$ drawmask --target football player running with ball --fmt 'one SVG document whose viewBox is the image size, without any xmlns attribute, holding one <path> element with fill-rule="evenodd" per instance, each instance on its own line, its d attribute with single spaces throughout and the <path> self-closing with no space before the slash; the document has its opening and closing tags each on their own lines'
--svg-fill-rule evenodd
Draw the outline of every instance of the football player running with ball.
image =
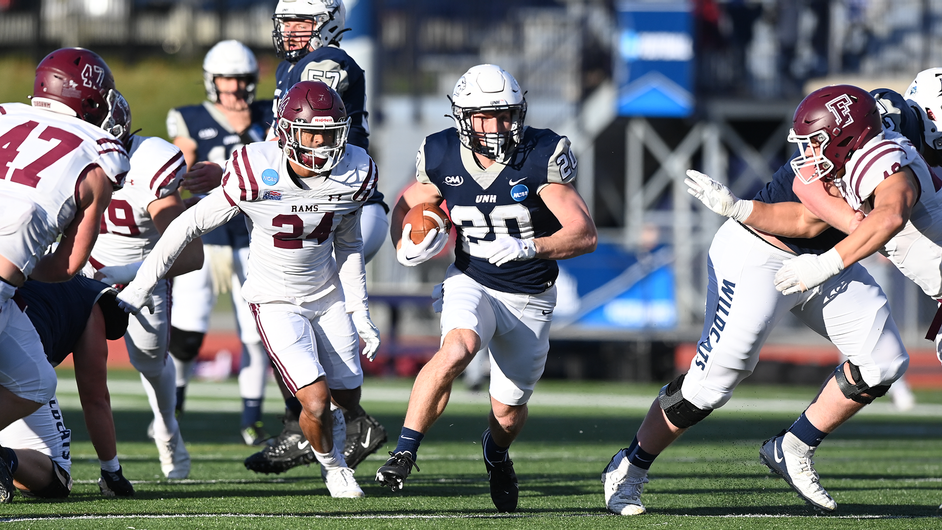
<svg viewBox="0 0 942 530">
<path fill-rule="evenodd" d="M 334 427 L 343 427 L 343 413 L 330 411 L 332 396 L 341 406 L 358 401 L 363 378 L 358 355 L 358 333 L 366 343 L 364 353 L 371 361 L 379 346 L 379 334 L 369 317 L 359 217 L 362 206 L 377 184 L 377 167 L 363 149 L 345 144 L 350 123 L 339 95 L 324 83 L 306 80 L 292 87 L 281 101 L 277 116 L 278 142 L 254 142 L 236 150 L 227 163 L 222 185 L 171 223 L 130 284 L 118 296 L 131 312 L 139 312 L 148 302 L 152 290 L 188 242 L 244 213 L 251 221 L 249 271 L 242 292 L 255 317 L 256 325 L 274 365 L 303 408 L 298 424 L 323 468 L 327 486 L 332 497 L 364 497 L 339 447 L 334 442 Z"/>
<path fill-rule="evenodd" d="M 276 54 L 285 60 L 277 67 L 273 107 L 277 111 L 280 99 L 289 88 L 301 81 L 315 80 L 325 82 L 340 95 L 350 120 L 350 127 L 347 143 L 368 150 L 369 146 L 368 114 L 366 110 L 366 84 L 364 71 L 339 45 L 345 29 L 346 10 L 342 0 L 280 0 L 272 17 L 274 27 L 272 37 Z M 279 473 L 314 460 L 310 445 L 306 445 L 297 421 L 302 408 L 280 381 L 286 404 L 283 430 L 269 446 L 245 459 L 245 466 L 253 471 L 265 473 Z M 343 450 L 348 463 L 353 469 L 369 455 L 377 451 L 387 440 L 386 430 L 376 419 L 366 413 L 357 401 L 345 404 L 346 437 Z M 364 257 L 367 263 L 378 251 L 385 240 L 389 224 L 387 207 L 379 190 L 375 190 L 361 209 L 360 220 Z M 278 132 L 272 127 L 272 137 Z"/>
<path fill-rule="evenodd" d="M 543 371 L 549 346 L 549 331 L 556 300 L 557 261 L 591 252 L 596 248 L 597 232 L 586 205 L 572 184 L 576 176 L 576 162 L 568 139 L 549 130 L 524 127 L 527 104 L 517 80 L 497 65 L 485 64 L 472 67 L 457 82 L 451 100 L 455 126 L 427 137 L 418 152 L 416 182 L 406 189 L 393 211 L 391 234 L 401 264 L 413 267 L 437 254 L 444 246 L 448 235 L 432 229 L 418 245 L 411 240 L 411 225 L 401 225 L 407 212 L 417 204 L 445 202 L 458 234 L 455 263 L 448 268 L 443 286 L 441 348 L 419 373 L 413 387 L 404 424 L 395 452 L 377 472 L 376 480 L 396 491 L 401 489 L 415 464 L 421 439 L 446 408 L 453 382 L 482 347 L 489 346 L 491 366 L 490 385 L 491 410 L 482 436 L 484 457 L 493 502 L 500 513 L 516 511 L 519 488 L 508 448 L 523 429 L 528 413 L 527 403 Z"/>
</svg>

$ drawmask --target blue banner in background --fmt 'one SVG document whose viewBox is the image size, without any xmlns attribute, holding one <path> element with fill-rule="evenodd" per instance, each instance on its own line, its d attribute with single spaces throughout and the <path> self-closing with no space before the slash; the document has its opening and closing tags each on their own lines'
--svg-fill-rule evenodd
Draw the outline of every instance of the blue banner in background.
<svg viewBox="0 0 942 530">
<path fill-rule="evenodd" d="M 692 114 L 694 107 L 692 88 L 694 54 L 691 4 L 687 1 L 634 1 L 618 1 L 616 8 L 618 35 L 615 75 L 618 88 L 617 111 L 622 116 L 673 117 L 686 117 Z"/>
<path fill-rule="evenodd" d="M 373 0 L 345 0 L 344 5 L 346 9 L 346 15 L 345 26 L 351 30 L 344 34 L 344 39 L 355 39 L 359 37 L 374 37 L 373 24 Z"/>
<path fill-rule="evenodd" d="M 557 283 L 557 303 L 553 325 L 556 329 L 565 327 L 603 329 L 640 330 L 662 330 L 675 328 L 678 322 L 672 265 L 673 259 L 672 248 L 662 245 L 640 255 L 626 251 L 619 244 L 599 243 L 595 252 L 558 262 L 560 273 Z"/>
</svg>

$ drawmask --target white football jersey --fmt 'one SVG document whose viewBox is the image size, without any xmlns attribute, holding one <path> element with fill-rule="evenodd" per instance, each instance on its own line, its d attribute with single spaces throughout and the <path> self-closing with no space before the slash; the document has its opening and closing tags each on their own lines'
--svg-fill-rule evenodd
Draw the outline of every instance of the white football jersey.
<svg viewBox="0 0 942 530">
<path fill-rule="evenodd" d="M 38 260 L 74 218 L 78 206 L 75 199 L 78 186 L 88 171 L 97 166 L 103 170 L 116 188 L 120 188 L 129 169 L 128 155 L 119 141 L 101 129 L 74 117 L 34 108 L 20 103 L 0 105 L 0 213 L 0 253 L 28 276 Z"/>
<path fill-rule="evenodd" d="M 344 156 L 329 175 L 294 179 L 288 172 L 286 158 L 276 142 L 258 142 L 243 147 L 233 153 L 227 164 L 223 179 L 222 190 L 231 205 L 239 208 L 250 219 L 251 233 L 249 268 L 242 295 L 250 303 L 281 301 L 300 303 L 316 300 L 340 286 L 337 265 L 333 255 L 335 241 L 339 249 L 357 247 L 363 252 L 358 220 L 359 210 L 377 186 L 377 167 L 364 149 L 348 144 Z M 365 302 L 365 278 L 362 296 Z"/>
<path fill-rule="evenodd" d="M 122 189 L 114 193 L 110 204 L 102 219 L 100 235 L 93 249 L 90 261 L 95 267 L 123 265 L 143 260 L 161 236 L 148 211 L 149 204 L 155 200 L 162 199 L 174 193 L 186 171 L 186 165 L 181 149 L 159 137 L 141 137 L 136 135 L 131 137 L 130 159 L 131 166 Z"/>
<path fill-rule="evenodd" d="M 372 194 L 377 184 L 376 166 L 365 150 L 348 144 L 339 164 L 328 175 L 305 178 L 292 177 L 287 167 L 287 160 L 276 142 L 255 142 L 233 152 L 224 171 L 223 184 L 177 218 L 167 228 L 127 289 L 149 292 L 166 273 L 187 243 L 232 219 L 241 211 L 246 214 L 251 238 L 247 277 L 242 289 L 243 298 L 250 303 L 284 302 L 302 304 L 320 299 L 338 288 L 342 289 L 348 312 L 367 308 L 365 273 L 359 224 L 360 208 Z"/>
<path fill-rule="evenodd" d="M 849 205 L 867 214 L 872 210 L 872 196 L 875 189 L 883 180 L 898 172 L 904 167 L 909 167 L 917 179 L 920 190 L 918 199 L 912 209 L 910 218 L 903 228 L 886 243 L 881 251 L 905 275 L 922 288 L 925 293 L 934 298 L 942 297 L 942 210 L 942 180 L 931 171 L 922 157 L 907 138 L 896 133 L 888 131 L 870 140 L 863 148 L 856 150 L 846 168 L 844 177 L 833 181 Z"/>
</svg>

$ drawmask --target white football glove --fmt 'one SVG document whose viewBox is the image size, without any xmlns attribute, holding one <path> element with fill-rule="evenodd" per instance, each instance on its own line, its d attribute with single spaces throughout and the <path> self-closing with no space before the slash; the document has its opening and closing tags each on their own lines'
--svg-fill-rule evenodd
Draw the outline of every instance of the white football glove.
<svg viewBox="0 0 942 530">
<path fill-rule="evenodd" d="M 133 280 L 141 266 L 142 261 L 138 261 L 129 264 L 116 266 L 109 266 L 103 267 L 96 272 L 95 277 L 104 283 L 111 285 L 124 285 L 128 284 Z"/>
<path fill-rule="evenodd" d="M 146 306 L 152 315 L 155 310 L 155 303 L 151 293 L 152 289 L 146 290 L 140 288 L 132 281 L 117 295 L 117 302 L 120 308 L 126 312 L 136 315 Z"/>
<path fill-rule="evenodd" d="M 486 256 L 489 262 L 499 267 L 502 265 L 511 261 L 521 261 L 535 258 L 536 252 L 534 239 L 520 239 L 512 237 L 500 237 L 488 245 L 485 250 Z"/>
<path fill-rule="evenodd" d="M 434 286 L 432 293 L 433 302 L 432 306 L 435 313 L 442 313 L 443 303 L 443 283 L 439 283 Z"/>
<path fill-rule="evenodd" d="M 354 324 L 358 334 L 364 341 L 365 345 L 362 353 L 369 361 L 373 361 L 380 345 L 380 337 L 379 330 L 371 320 L 368 309 L 364 310 L 354 311 L 351 315 Z"/>
<path fill-rule="evenodd" d="M 400 263 L 406 266 L 415 266 L 428 260 L 436 255 L 443 250 L 448 240 L 448 233 L 434 229 L 428 232 L 422 242 L 416 244 L 411 241 L 411 224 L 406 224 L 403 229 L 400 248 L 397 251 L 397 258 Z"/>
<path fill-rule="evenodd" d="M 687 170 L 685 181 L 688 187 L 688 193 L 696 198 L 714 212 L 741 222 L 748 218 L 753 209 L 753 201 L 739 199 L 724 185 L 714 180 L 709 176 L 694 170 Z"/>
<path fill-rule="evenodd" d="M 828 251 L 821 255 L 805 254 L 784 261 L 782 266 L 775 274 L 774 281 L 776 289 L 786 295 L 810 290 L 842 271 L 844 267 L 843 260 L 835 248 Z"/>
</svg>

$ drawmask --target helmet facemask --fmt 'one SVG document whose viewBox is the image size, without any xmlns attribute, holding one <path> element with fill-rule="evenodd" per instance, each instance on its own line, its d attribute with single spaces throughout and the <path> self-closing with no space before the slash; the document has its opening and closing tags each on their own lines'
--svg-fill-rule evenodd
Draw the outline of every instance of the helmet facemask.
<svg viewBox="0 0 942 530">
<path fill-rule="evenodd" d="M 209 99 L 229 111 L 242 111 L 247 110 L 254 100 L 256 91 L 256 84 L 257 78 L 254 76 L 240 76 L 216 75 L 212 77 L 213 92 Z M 234 79 L 238 81 L 244 81 L 244 86 L 237 85 L 236 91 L 226 92 L 221 90 L 217 84 L 217 80 L 221 78 L 230 79 Z M 229 99 L 222 96 L 226 94 L 234 96 L 235 100 L 235 104 L 227 104 L 223 101 Z M 237 104 L 241 100 L 242 104 Z"/>
<path fill-rule="evenodd" d="M 221 92 L 215 81 L 219 78 L 233 78 L 246 81 L 244 89 L 238 89 L 232 93 L 245 102 L 245 107 L 251 105 L 255 98 L 256 89 L 259 73 L 257 60 L 253 52 L 241 42 L 234 40 L 225 40 L 216 44 L 207 53 L 203 62 L 203 70 L 204 86 L 208 100 L 213 103 L 221 104 L 220 97 Z M 244 107 L 233 107 L 229 105 L 221 105 L 227 110 L 244 110 Z"/>
<path fill-rule="evenodd" d="M 826 130 L 819 130 L 807 135 L 799 135 L 791 128 L 787 141 L 797 144 L 799 153 L 790 163 L 795 174 L 806 185 L 829 176 L 834 167 L 833 163 L 825 157 L 824 153 L 830 138 Z"/>
<path fill-rule="evenodd" d="M 106 101 L 108 105 L 108 112 L 101 126 L 101 128 L 116 138 L 127 146 L 127 141 L 130 136 L 131 124 L 131 112 L 127 101 L 120 92 L 110 89 L 106 97 Z"/>
<path fill-rule="evenodd" d="M 462 108 L 452 102 L 452 111 L 461 143 L 474 152 L 501 163 L 506 163 L 513 151 L 521 142 L 527 107 L 525 99 L 521 104 L 484 107 Z M 487 132 L 475 130 L 473 116 L 480 114 L 494 114 L 509 110 L 511 114 L 509 130 L 503 131 Z"/>
<path fill-rule="evenodd" d="M 279 142 L 283 150 L 288 158 L 303 168 L 319 174 L 329 172 L 338 165 L 344 153 L 350 126 L 350 118 L 335 123 L 331 117 L 315 117 L 312 123 L 305 123 L 300 121 L 292 122 L 285 118 L 280 118 L 278 122 Z M 311 147 L 308 139 L 313 140 L 309 135 L 301 134 L 305 131 L 311 135 L 323 135 L 325 143 L 316 147 Z"/>
</svg>

